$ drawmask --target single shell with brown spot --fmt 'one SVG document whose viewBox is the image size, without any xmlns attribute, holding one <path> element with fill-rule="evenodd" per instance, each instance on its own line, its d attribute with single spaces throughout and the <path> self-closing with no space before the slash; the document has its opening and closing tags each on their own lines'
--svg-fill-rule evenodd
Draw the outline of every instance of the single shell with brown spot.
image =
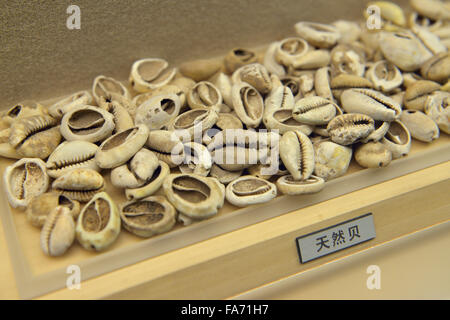
<svg viewBox="0 0 450 320">
<path fill-rule="evenodd" d="M 428 116 L 422 112 L 414 110 L 404 110 L 401 115 L 400 120 L 408 129 L 412 137 L 417 140 L 425 142 L 431 142 L 439 137 L 439 128 L 437 124 Z"/>
<path fill-rule="evenodd" d="M 392 159 L 396 159 L 405 156 L 409 153 L 411 146 L 411 136 L 409 131 L 405 125 L 398 120 L 394 120 L 396 121 L 391 122 L 389 129 L 385 136 L 381 141 L 381 142 L 388 150 L 392 152 Z"/>
<path fill-rule="evenodd" d="M 369 143 L 359 145 L 355 151 L 355 159 L 357 163 L 363 167 L 368 168 L 374 168 L 385 167 L 391 162 L 392 158 L 392 152 L 385 147 L 381 142 L 367 142 Z"/>
</svg>

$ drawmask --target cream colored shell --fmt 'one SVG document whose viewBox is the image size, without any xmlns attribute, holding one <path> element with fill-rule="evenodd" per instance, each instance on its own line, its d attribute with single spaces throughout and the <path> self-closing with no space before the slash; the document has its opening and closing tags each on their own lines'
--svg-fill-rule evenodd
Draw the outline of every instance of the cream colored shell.
<svg viewBox="0 0 450 320">
<path fill-rule="evenodd" d="M 183 141 L 191 141 L 193 140 L 200 141 L 202 137 L 204 132 L 212 127 L 217 121 L 219 117 L 218 112 L 214 108 L 209 110 L 199 109 L 191 110 L 183 113 L 171 121 L 171 122 L 168 126 L 169 131 L 176 131 L 176 134 L 182 137 Z"/>
<path fill-rule="evenodd" d="M 115 133 L 123 131 L 134 127 L 134 121 L 127 108 L 123 106 L 120 102 L 116 101 L 107 101 L 102 97 L 101 97 L 100 107 L 104 109 L 113 115 L 114 123 L 114 131 Z"/>
<path fill-rule="evenodd" d="M 95 161 L 100 168 L 114 168 L 125 163 L 139 151 L 144 145 L 148 138 L 149 130 L 145 125 L 141 124 L 132 128 L 115 134 L 104 141 L 97 150 L 95 157 Z"/>
<path fill-rule="evenodd" d="M 166 60 L 158 58 L 149 58 L 135 61 L 132 66 L 131 71 L 129 78 L 129 81 L 134 90 L 138 92 L 148 92 L 155 89 L 159 88 L 169 83 L 174 77 L 176 73 L 176 68 L 169 68 L 169 64 Z"/>
<path fill-rule="evenodd" d="M 192 219 L 199 220 L 209 218 L 217 214 L 218 210 L 223 206 L 225 197 L 225 188 L 217 179 L 209 177 L 204 177 L 193 174 L 170 174 L 164 182 L 163 187 L 165 195 L 175 208 L 181 213 Z"/>
<path fill-rule="evenodd" d="M 174 226 L 176 222 L 176 211 L 175 209 L 164 196 L 151 196 L 143 199 L 124 203 L 120 207 L 120 216 L 122 221 L 122 225 L 125 229 L 138 236 L 143 237 L 149 237 L 170 231 Z"/>
<path fill-rule="evenodd" d="M 381 142 L 388 150 L 392 152 L 392 159 L 396 159 L 407 155 L 411 148 L 411 136 L 409 131 L 405 125 L 398 120 L 394 120 L 396 121 L 391 122 L 389 129 L 385 136 L 381 141 Z"/>
<path fill-rule="evenodd" d="M 16 120 L 23 118 L 34 116 L 40 116 L 47 115 L 48 111 L 45 107 L 38 103 L 28 102 L 23 102 L 15 105 L 8 110 L 4 114 L 2 112 L 1 121 L 5 126 L 3 129 L 10 127 Z"/>
<path fill-rule="evenodd" d="M 200 109 L 219 108 L 223 101 L 222 94 L 216 86 L 210 82 L 206 81 L 201 81 L 194 85 L 189 91 L 187 95 L 187 103 L 191 109 Z"/>
<path fill-rule="evenodd" d="M 80 91 L 60 100 L 48 108 L 48 111 L 51 116 L 57 119 L 62 118 L 64 114 L 71 110 L 73 108 L 77 106 L 84 105 L 92 105 L 94 101 L 93 97 L 89 91 Z"/>
<path fill-rule="evenodd" d="M 269 72 L 273 75 L 280 76 L 284 76 L 286 73 L 285 69 L 282 64 L 279 63 L 276 58 L 276 51 L 279 46 L 279 42 L 274 42 L 269 45 L 269 46 L 265 53 L 263 61 L 263 64 Z"/>
<path fill-rule="evenodd" d="M 51 154 L 61 141 L 61 136 L 57 120 L 48 115 L 35 115 L 18 119 L 12 123 L 9 138 L 10 145 L 14 148 L 18 155 L 28 158 L 36 158 L 45 159 Z"/>
<path fill-rule="evenodd" d="M 233 85 L 232 90 L 232 94 L 233 108 L 240 119 L 248 128 L 254 128 L 258 127 L 261 122 L 263 117 L 264 107 L 264 103 L 263 99 L 261 95 L 254 87 L 247 83 L 241 82 Z"/>
<path fill-rule="evenodd" d="M 312 174 L 314 170 L 314 166 L 315 162 L 314 157 L 314 151 L 312 143 L 306 135 L 299 131 L 287 131 L 281 138 L 279 147 L 280 153 L 280 157 L 287 169 L 295 180 L 307 180 Z"/>
<path fill-rule="evenodd" d="M 178 167 L 182 173 L 192 173 L 197 174 L 203 176 L 208 176 L 213 162 L 211 155 L 206 146 L 196 142 L 190 142 L 184 144 L 185 154 L 185 158 L 183 164 Z"/>
<path fill-rule="evenodd" d="M 309 22 L 299 22 L 295 24 L 295 30 L 298 35 L 312 45 L 316 47 L 323 48 L 329 48 L 337 43 L 341 36 L 338 30 L 335 26 L 324 24 Z"/>
<path fill-rule="evenodd" d="M 317 193 L 323 189 L 325 185 L 325 180 L 319 177 L 312 175 L 306 180 L 296 180 L 290 175 L 285 175 L 277 179 L 276 185 L 278 189 L 282 194 L 291 195 L 296 195 Z"/>
<path fill-rule="evenodd" d="M 322 125 L 326 124 L 335 117 L 337 108 L 338 108 L 334 103 L 324 98 L 316 96 L 301 99 L 297 101 L 292 111 L 293 117 L 297 122 L 313 125 Z"/>
<path fill-rule="evenodd" d="M 183 144 L 180 139 L 176 132 L 172 131 L 158 130 L 149 131 L 149 135 L 146 144 L 145 144 L 147 148 L 154 152 L 158 159 L 168 164 L 170 168 L 176 167 L 181 164 L 184 158 L 184 149 Z"/>
<path fill-rule="evenodd" d="M 347 114 L 339 115 L 329 122 L 327 129 L 330 135 L 332 141 L 338 143 L 342 145 L 349 145 L 359 141 L 365 138 L 374 131 L 374 120 L 370 117 L 366 115 L 362 114 L 352 113 Z"/>
<path fill-rule="evenodd" d="M 95 161 L 95 155 L 98 149 L 98 146 L 88 141 L 76 140 L 74 141 L 65 141 L 56 148 L 48 158 L 46 165 L 48 175 L 53 178 L 58 178 L 69 170 L 76 168 L 88 168 L 97 171 L 101 171 Z"/>
<path fill-rule="evenodd" d="M 143 103 L 136 109 L 135 124 L 145 124 L 149 130 L 157 130 L 165 128 L 167 125 L 179 115 L 181 107 L 181 103 L 179 97 L 174 94 L 163 94 L 152 98 Z"/>
<path fill-rule="evenodd" d="M 54 192 L 48 192 L 32 198 L 28 205 L 26 210 L 27 220 L 34 226 L 39 228 L 43 226 L 48 216 L 53 210 L 59 206 L 67 207 L 69 211 L 75 221 L 77 219 L 81 209 L 79 202 L 72 200 L 67 197 L 63 195 L 58 194 Z"/>
<path fill-rule="evenodd" d="M 129 188 L 125 189 L 125 195 L 128 200 L 135 200 L 144 198 L 154 194 L 154 193 L 158 191 L 164 182 L 166 178 L 170 173 L 170 169 L 168 165 L 163 161 L 159 161 L 159 165 L 154 171 L 152 176 L 145 181 L 145 184 L 137 188 Z"/>
<path fill-rule="evenodd" d="M 426 61 L 433 56 L 411 31 L 400 31 L 394 33 L 386 32 L 382 32 L 380 42 L 379 42 L 381 50 L 386 59 L 398 67 L 403 71 L 415 71 L 419 69 L 425 61 Z"/>
<path fill-rule="evenodd" d="M 75 107 L 65 114 L 62 119 L 60 128 L 62 136 L 68 141 L 79 140 L 87 141 L 93 143 L 102 141 L 111 135 L 115 126 L 114 121 L 114 117 L 112 114 L 101 108 L 93 106 L 84 105 Z"/>
<path fill-rule="evenodd" d="M 12 207 L 21 209 L 25 209 L 33 197 L 38 196 L 46 192 L 49 186 L 50 180 L 47 174 L 45 164 L 42 160 L 34 158 L 24 158 L 7 167 L 3 175 L 4 186 L 8 200 Z"/>
<path fill-rule="evenodd" d="M 412 137 L 417 140 L 425 142 L 431 142 L 439 137 L 439 128 L 437 124 L 428 116 L 421 111 L 411 110 L 404 110 L 401 115 L 400 120 L 408 129 Z"/>
<path fill-rule="evenodd" d="M 159 161 L 155 153 L 142 147 L 126 164 L 124 164 L 111 170 L 111 183 L 118 188 L 137 188 L 141 187 L 150 179 L 151 179 L 155 171 L 159 165 Z"/>
<path fill-rule="evenodd" d="M 127 88 L 120 82 L 110 77 L 108 77 L 101 75 L 95 78 L 93 83 L 92 92 L 94 98 L 98 105 L 101 101 L 101 97 L 107 100 L 112 101 L 116 100 L 122 102 L 129 101 L 131 96 Z"/>
<path fill-rule="evenodd" d="M 425 113 L 435 121 L 441 131 L 450 134 L 450 93 L 448 92 L 437 91 L 428 97 L 426 101 L 424 109 L 425 109 Z"/>
<path fill-rule="evenodd" d="M 349 166 L 352 158 L 352 148 L 344 146 L 334 143 L 330 141 L 322 141 L 314 145 L 315 153 L 315 164 L 314 175 L 322 178 L 326 181 L 336 178 L 343 175 L 347 172 Z"/>
<path fill-rule="evenodd" d="M 103 191 L 105 187 L 105 183 L 102 175 L 95 170 L 83 168 L 77 168 L 68 171 L 52 182 L 52 186 L 53 190 L 73 200 L 84 202 L 88 201 L 97 193 Z"/>
<path fill-rule="evenodd" d="M 290 37 L 277 42 L 277 46 L 275 48 L 274 57 L 276 61 L 279 65 L 288 66 L 293 65 L 294 61 L 302 56 L 308 52 L 310 48 L 306 40 L 296 37 Z"/>
<path fill-rule="evenodd" d="M 226 190 L 226 197 L 227 201 L 234 205 L 239 207 L 243 207 L 255 204 L 264 203 L 269 201 L 276 197 L 277 193 L 277 189 L 275 184 L 259 178 L 249 175 L 243 176 L 233 181 L 227 185 Z"/>
<path fill-rule="evenodd" d="M 377 168 L 384 167 L 390 164 L 392 157 L 392 152 L 385 147 L 381 142 L 367 142 L 369 143 L 359 145 L 356 149 L 354 155 L 356 162 L 363 167 L 368 168 Z"/>
<path fill-rule="evenodd" d="M 392 121 L 399 118 L 402 111 L 401 105 L 391 98 L 377 91 L 369 89 L 350 89 L 343 92 L 341 96 L 341 103 L 344 110 L 349 113 L 360 113 L 369 116 L 374 120 L 387 121 Z"/>
<path fill-rule="evenodd" d="M 40 241 L 42 250 L 46 255 L 53 256 L 60 256 L 64 254 L 72 244 L 75 238 L 75 223 L 72 215 L 67 207 L 62 206 L 58 206 L 49 214 L 41 231 Z"/>
<path fill-rule="evenodd" d="M 401 86 L 403 82 L 403 78 L 402 74 L 398 68 L 393 64 L 384 60 L 376 62 L 368 69 L 366 73 L 366 77 L 374 84 L 374 88 L 383 92 L 390 92 L 395 89 Z"/>
<path fill-rule="evenodd" d="M 97 194 L 85 205 L 78 218 L 76 226 L 76 237 L 79 243 L 86 249 L 92 251 L 103 251 L 113 244 L 120 232 L 121 224 L 120 214 L 116 205 L 109 195 L 105 191 Z"/>
<path fill-rule="evenodd" d="M 269 93 L 272 89 L 272 83 L 268 72 L 266 68 L 262 65 L 258 63 L 249 64 L 241 67 L 240 73 L 240 80 L 246 82 L 256 89 L 260 94 L 264 95 Z"/>
</svg>

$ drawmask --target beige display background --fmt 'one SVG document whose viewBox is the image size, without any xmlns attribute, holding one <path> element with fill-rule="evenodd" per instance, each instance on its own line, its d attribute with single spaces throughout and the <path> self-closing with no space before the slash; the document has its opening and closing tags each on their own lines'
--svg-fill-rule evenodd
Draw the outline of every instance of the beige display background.
<svg viewBox="0 0 450 320">
<path fill-rule="evenodd" d="M 254 48 L 294 34 L 293 24 L 301 20 L 307 21 L 330 22 L 340 19 L 361 19 L 365 0 L 281 0 L 277 1 L 255 0 L 198 0 L 100 1 L 81 0 L 77 1 L 15 1 L 0 1 L 0 107 L 7 107 L 24 99 L 44 100 L 92 87 L 93 79 L 101 73 L 122 80 L 127 80 L 132 63 L 139 58 L 161 57 L 176 65 L 183 61 L 200 58 L 220 56 L 235 47 Z M 66 27 L 67 7 L 72 4 L 79 5 L 81 12 L 81 30 L 70 30 Z M 406 0 L 396 2 L 405 4 Z"/>
</svg>

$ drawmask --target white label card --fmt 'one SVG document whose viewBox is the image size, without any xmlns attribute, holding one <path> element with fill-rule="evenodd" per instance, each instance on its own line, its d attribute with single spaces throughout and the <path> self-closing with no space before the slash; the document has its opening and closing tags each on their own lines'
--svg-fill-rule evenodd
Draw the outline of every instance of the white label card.
<svg viewBox="0 0 450 320">
<path fill-rule="evenodd" d="M 372 212 L 367 214 L 327 228 L 296 238 L 297 247 L 300 260 L 302 264 L 326 255 L 348 248 L 375 238 L 376 235 Z"/>
</svg>

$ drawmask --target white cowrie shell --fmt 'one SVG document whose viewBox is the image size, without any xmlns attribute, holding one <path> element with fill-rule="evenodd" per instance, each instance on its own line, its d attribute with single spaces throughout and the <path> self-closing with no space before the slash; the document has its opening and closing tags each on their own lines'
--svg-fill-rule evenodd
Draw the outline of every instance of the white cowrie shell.
<svg viewBox="0 0 450 320">
<path fill-rule="evenodd" d="M 129 92 L 127 88 L 121 83 L 113 78 L 100 75 L 95 78 L 92 89 L 93 96 L 98 105 L 101 101 L 100 97 L 102 97 L 110 101 L 117 99 L 121 101 L 128 101 L 131 97 Z"/>
<path fill-rule="evenodd" d="M 86 249 L 92 251 L 103 251 L 114 243 L 120 233 L 121 221 L 118 209 L 116 205 L 109 195 L 105 192 L 101 192 L 96 195 L 88 202 L 79 215 L 76 226 L 76 237 L 79 243 Z"/>
<path fill-rule="evenodd" d="M 61 125 L 60 130 L 63 137 L 68 141 L 81 140 L 95 143 L 103 140 L 110 136 L 114 129 L 114 118 L 112 114 L 101 108 L 92 106 L 85 105 L 75 107 L 64 115 L 61 121 Z"/>
<path fill-rule="evenodd" d="M 248 176 L 243 176 L 233 181 L 227 185 L 225 194 L 227 201 L 234 205 L 239 207 L 243 207 L 254 204 L 264 203 L 269 201 L 276 197 L 277 193 L 277 188 L 274 184 L 263 179 L 258 178 L 253 176 L 247 175 Z"/>
<path fill-rule="evenodd" d="M 70 212 L 69 208 L 62 206 L 58 206 L 49 214 L 41 231 L 41 235 L 40 239 L 41 247 L 45 254 L 51 256 L 59 256 L 64 254 L 72 244 L 75 238 L 75 223 L 73 217 Z"/>
<path fill-rule="evenodd" d="M 291 195 L 309 194 L 316 193 L 322 190 L 325 186 L 325 182 L 322 178 L 312 175 L 308 179 L 304 180 L 296 180 L 290 175 L 286 175 L 281 177 L 277 180 L 276 185 L 278 189 L 282 194 Z"/>
<path fill-rule="evenodd" d="M 149 133 L 149 129 L 145 125 L 141 124 L 132 128 L 115 134 L 104 141 L 100 146 L 95 155 L 95 161 L 100 168 L 114 168 L 125 163 L 141 149 L 147 141 Z"/>
<path fill-rule="evenodd" d="M 411 136 L 409 131 L 405 125 L 398 120 L 394 120 L 396 121 L 391 122 L 389 129 L 385 136 L 381 141 L 381 142 L 388 150 L 392 152 L 392 159 L 396 159 L 406 155 L 409 153 L 411 146 Z"/>
<path fill-rule="evenodd" d="M 81 105 L 92 105 L 94 101 L 92 96 L 89 91 L 80 91 L 60 100 L 48 108 L 49 114 L 53 117 L 58 119 L 62 118 L 63 115 L 69 111 L 74 107 Z"/>
<path fill-rule="evenodd" d="M 169 83 L 174 77 L 176 73 L 176 69 L 168 67 L 168 62 L 163 59 L 155 58 L 148 58 L 146 59 L 142 59 L 134 62 L 132 66 L 130 75 L 129 80 L 132 86 L 136 91 L 141 93 L 150 91 L 161 87 Z"/>
<path fill-rule="evenodd" d="M 32 198 L 46 192 L 49 186 L 50 180 L 47 174 L 45 164 L 42 160 L 34 158 L 24 158 L 9 166 L 5 170 L 3 177 L 4 184 L 8 200 L 12 207 L 16 208 L 25 209 Z"/>
<path fill-rule="evenodd" d="M 135 121 L 136 125 L 145 124 L 149 130 L 157 130 L 161 129 L 165 127 L 179 115 L 181 107 L 181 103 L 179 97 L 174 94 L 165 94 L 163 95 L 156 96 L 148 100 L 139 106 L 136 111 Z"/>
</svg>

